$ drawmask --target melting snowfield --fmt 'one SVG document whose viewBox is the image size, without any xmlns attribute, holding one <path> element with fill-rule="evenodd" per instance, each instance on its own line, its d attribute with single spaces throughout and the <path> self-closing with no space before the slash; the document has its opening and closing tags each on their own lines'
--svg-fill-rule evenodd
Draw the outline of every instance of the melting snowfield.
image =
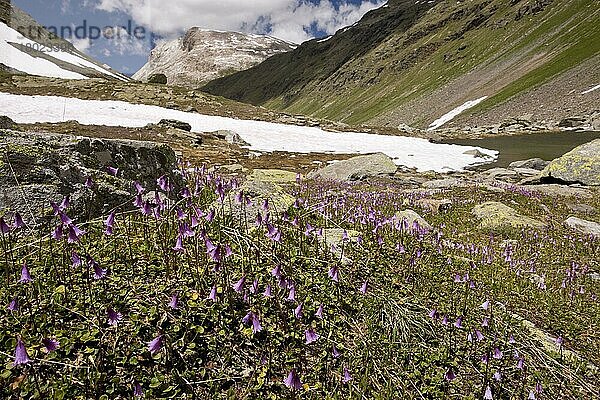
<svg viewBox="0 0 600 400">
<path fill-rule="evenodd" d="M 28 74 L 69 79 L 87 79 L 86 76 L 61 68 L 58 64 L 41 57 L 34 57 L 26 52 L 20 50 L 11 44 L 15 44 L 46 52 L 44 54 L 50 59 L 55 59 L 74 66 L 92 69 L 101 73 L 123 81 L 128 80 L 123 77 L 113 73 L 75 54 L 60 50 L 52 49 L 40 50 L 46 47 L 32 40 L 26 38 L 17 31 L 3 23 L 0 22 L 0 63 L 17 70 Z"/>
<path fill-rule="evenodd" d="M 462 105 L 454 109 L 432 122 L 428 128 L 428 130 L 434 130 L 440 127 L 450 121 L 463 112 L 477 105 L 486 99 L 487 99 L 487 95 L 478 99 L 466 102 Z"/>
<path fill-rule="evenodd" d="M 381 152 L 393 158 L 396 164 L 423 171 L 447 172 L 461 170 L 468 166 L 492 161 L 499 155 L 497 151 L 467 146 L 431 143 L 424 139 L 353 132 L 335 133 L 312 127 L 304 127 L 249 120 L 240 120 L 231 118 L 190 113 L 153 106 L 132 104 L 118 101 L 101 101 L 49 96 L 31 96 L 0 93 L 0 113 L 8 116 L 18 123 L 30 123 L 45 122 L 54 123 L 73 120 L 85 125 L 96 125 L 134 127 L 142 127 L 150 123 L 156 123 L 163 119 L 174 119 L 190 123 L 194 132 L 210 132 L 218 130 L 229 130 L 237 133 L 250 145 L 250 149 L 262 152 L 278 151 L 300 153 L 364 154 Z M 475 149 L 490 157 L 484 159 L 465 153 Z"/>
<path fill-rule="evenodd" d="M 582 92 L 580 93 L 583 95 L 590 93 L 596 90 L 600 89 L 600 85 L 597 85 L 589 89 Z"/>
<path fill-rule="evenodd" d="M 16 43 L 24 46 L 37 44 L 35 42 L 25 38 L 18 32 L 0 22 L 0 62 L 7 66 L 28 74 L 39 75 L 69 79 L 85 79 L 86 77 L 80 74 L 70 71 L 61 68 L 56 64 L 43 58 L 36 58 L 26 53 L 11 45 L 10 43 Z"/>
</svg>

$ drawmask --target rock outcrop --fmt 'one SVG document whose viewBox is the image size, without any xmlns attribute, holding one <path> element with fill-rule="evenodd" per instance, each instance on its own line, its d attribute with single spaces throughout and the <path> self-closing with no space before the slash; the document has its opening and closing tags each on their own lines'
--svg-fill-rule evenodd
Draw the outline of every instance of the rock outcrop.
<svg viewBox="0 0 600 400">
<path fill-rule="evenodd" d="M 241 225 L 251 226 L 259 213 L 264 217 L 268 211 L 271 221 L 278 219 L 285 212 L 291 207 L 295 200 L 283 187 L 287 185 L 296 184 L 296 174 L 287 171 L 268 169 L 255 169 L 245 182 L 238 188 L 229 193 L 222 205 L 227 211 L 231 211 L 234 219 L 238 221 Z M 268 210 L 263 209 L 263 205 L 265 201 L 268 203 Z M 221 207 L 219 202 L 215 207 Z"/>
<path fill-rule="evenodd" d="M 316 178 L 329 180 L 348 181 L 360 180 L 370 177 L 388 175 L 392 175 L 397 171 L 397 167 L 389 156 L 382 153 L 354 157 L 347 160 L 336 162 L 308 175 L 308 178 Z"/>
<path fill-rule="evenodd" d="M 394 222 L 400 226 L 404 223 L 404 227 L 409 230 L 420 230 L 428 232 L 434 229 L 424 218 L 422 218 L 419 214 L 412 210 L 404 210 L 396 213 L 393 218 Z"/>
<path fill-rule="evenodd" d="M 549 162 L 543 160 L 539 158 L 535 158 L 531 159 L 513 162 L 509 165 L 509 169 L 517 169 L 524 168 L 536 170 L 541 171 L 549 165 Z"/>
<path fill-rule="evenodd" d="M 0 115 L 0 129 L 13 129 L 15 126 L 16 125 L 14 121 L 10 118 L 9 117 Z"/>
<path fill-rule="evenodd" d="M 562 119 L 558 124 L 558 127 L 565 128 L 576 128 L 581 127 L 585 125 L 587 121 L 587 118 L 578 116 L 576 117 L 570 117 Z"/>
<path fill-rule="evenodd" d="M 558 181 L 566 183 L 578 183 L 588 186 L 600 186 L 600 138 L 591 142 L 578 147 L 559 158 L 553 161 L 542 171 L 541 175 L 542 179 Z"/>
<path fill-rule="evenodd" d="M 590 215 L 595 215 L 598 211 L 593 207 L 587 204 L 579 203 L 566 203 L 566 206 L 573 212 Z"/>
<path fill-rule="evenodd" d="M 218 138 L 226 141 L 231 144 L 235 144 L 239 146 L 250 146 L 250 144 L 243 140 L 241 136 L 235 132 L 228 130 L 221 130 L 213 132 L 209 132 Z"/>
<path fill-rule="evenodd" d="M 565 222 L 565 226 L 566 226 L 576 231 L 585 235 L 591 235 L 595 237 L 600 237 L 600 224 L 575 217 L 569 217 Z"/>
<path fill-rule="evenodd" d="M 539 184 L 541 185 L 527 186 L 522 186 L 521 188 L 530 192 L 539 194 L 551 197 L 574 197 L 584 199 L 590 199 L 594 196 L 591 191 L 581 187 L 553 184 Z"/>
<path fill-rule="evenodd" d="M 471 185 L 467 182 L 458 178 L 446 178 L 444 179 L 439 179 L 423 182 L 422 186 L 427 189 L 448 189 L 460 187 L 467 187 Z"/>
<path fill-rule="evenodd" d="M 187 132 L 191 132 L 192 128 L 192 126 L 188 123 L 176 120 L 165 119 L 161 119 L 157 125 L 160 126 L 168 128 L 172 128 L 182 130 Z"/>
<path fill-rule="evenodd" d="M 442 199 L 442 200 L 427 198 L 423 198 L 415 201 L 415 203 L 424 209 L 429 210 L 433 214 L 443 213 L 447 212 L 452 209 L 453 204 L 452 200 L 448 199 Z"/>
<path fill-rule="evenodd" d="M 273 183 L 280 184 L 292 184 L 296 182 L 297 174 L 293 172 L 283 170 L 273 169 L 256 169 L 247 177 L 251 181 L 257 181 Z"/>
<path fill-rule="evenodd" d="M 86 137 L 25 132 L 3 131 L 0 135 L 0 204 L 0 210 L 19 211 L 26 219 L 28 215 L 47 215 L 50 210 L 50 201 L 59 201 L 69 194 L 74 211 L 82 215 L 91 216 L 98 215 L 124 203 L 128 203 L 131 198 L 132 181 L 137 181 L 147 188 L 154 187 L 159 176 L 171 174 L 176 167 L 176 158 L 172 149 L 168 146 L 150 142 L 123 140 L 94 139 Z M 89 177 L 94 182 L 92 188 L 85 184 Z"/>
<path fill-rule="evenodd" d="M 502 203 L 496 202 L 487 202 L 475 207 L 472 211 L 473 215 L 481 221 L 480 228 L 495 231 L 521 229 L 541 229 L 545 227 L 545 224 L 532 218 L 522 215 L 512 208 Z"/>
<path fill-rule="evenodd" d="M 344 247 L 358 242 L 360 236 L 360 232 L 353 230 L 346 230 L 339 228 L 327 228 L 323 230 L 323 237 L 318 238 L 319 242 L 325 244 L 330 252 L 335 256 L 340 258 L 341 265 L 349 265 L 353 263 L 353 260 L 344 255 Z"/>
<path fill-rule="evenodd" d="M 327 228 L 323 230 L 323 241 L 330 247 L 335 247 L 338 251 L 345 242 L 352 243 L 356 243 L 360 234 L 360 232 L 353 230 L 346 230 L 339 228 Z"/>
</svg>

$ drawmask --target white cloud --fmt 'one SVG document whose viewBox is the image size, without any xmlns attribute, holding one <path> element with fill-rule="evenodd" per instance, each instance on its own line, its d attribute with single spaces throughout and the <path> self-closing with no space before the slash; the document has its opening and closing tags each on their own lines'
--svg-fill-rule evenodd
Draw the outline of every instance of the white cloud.
<svg viewBox="0 0 600 400">
<path fill-rule="evenodd" d="M 105 27 L 103 34 L 103 39 L 108 43 L 106 47 L 112 55 L 116 54 L 121 55 L 147 55 L 150 50 L 150 41 L 137 39 L 133 35 L 129 35 L 128 31 L 124 27 L 116 26 L 114 27 Z"/>
<path fill-rule="evenodd" d="M 62 0 L 61 3 L 61 13 L 64 14 L 69 10 L 70 6 L 70 0 Z"/>
<path fill-rule="evenodd" d="M 290 41 L 299 43 L 312 38 L 311 26 L 315 26 L 320 30 L 330 35 L 339 29 L 352 24 L 357 21 L 367 12 L 384 4 L 385 0 L 366 0 L 359 4 L 351 4 L 345 0 L 337 7 L 329 0 L 321 0 L 316 4 L 303 0 L 185 0 L 172 1 L 165 4 L 165 0 L 96 0 L 96 8 L 110 12 L 126 12 L 138 23 L 159 34 L 169 37 L 175 36 L 194 26 L 211 29 L 241 31 L 271 35 Z"/>
<path fill-rule="evenodd" d="M 84 53 L 87 53 L 90 48 L 92 44 L 90 39 L 88 38 L 84 38 L 80 39 L 76 38 L 70 38 L 69 40 L 73 45 L 76 49 Z"/>
</svg>

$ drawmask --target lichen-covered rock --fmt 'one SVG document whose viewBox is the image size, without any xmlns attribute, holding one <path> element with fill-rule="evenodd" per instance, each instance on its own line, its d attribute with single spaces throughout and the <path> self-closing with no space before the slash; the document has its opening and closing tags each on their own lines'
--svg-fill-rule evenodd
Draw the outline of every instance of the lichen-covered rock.
<svg viewBox="0 0 600 400">
<path fill-rule="evenodd" d="M 579 183 L 588 186 L 600 186 L 600 139 L 598 139 L 578 147 L 566 154 L 550 163 L 541 173 L 542 178 L 550 180 L 556 180 L 568 183 Z"/>
<path fill-rule="evenodd" d="M 354 261 L 344 255 L 344 246 L 354 243 L 357 243 L 360 236 L 360 232 L 352 230 L 346 230 L 339 228 L 328 228 L 323 230 L 323 236 L 319 240 L 327 246 L 329 251 L 337 257 L 340 257 L 340 262 L 344 265 L 348 265 Z"/>
<path fill-rule="evenodd" d="M 575 197 L 585 199 L 589 199 L 594 197 L 593 193 L 589 190 L 585 188 L 581 187 L 561 185 L 555 184 L 539 184 L 541 185 L 524 186 L 519 187 L 530 192 L 552 197 Z"/>
<path fill-rule="evenodd" d="M 119 140 L 97 139 L 78 137 L 73 137 L 69 140 L 76 140 L 71 149 L 87 158 L 83 160 L 87 168 L 97 168 L 102 170 L 109 166 L 120 169 L 119 178 L 130 180 L 136 180 L 146 186 L 155 186 L 156 178 L 164 174 L 170 174 L 176 166 L 176 157 L 174 152 L 169 146 L 153 142 L 126 140 Z"/>
<path fill-rule="evenodd" d="M 347 181 L 359 180 L 371 177 L 386 175 L 392 175 L 397 171 L 397 167 L 389 156 L 382 153 L 354 157 L 347 160 L 336 162 L 308 175 L 309 178 L 317 178 L 330 180 Z"/>
<path fill-rule="evenodd" d="M 259 213 L 264 217 L 266 212 L 263 208 L 263 203 L 267 200 L 268 206 L 268 212 L 272 221 L 277 219 L 294 204 L 295 198 L 288 193 L 286 191 L 282 185 L 291 182 L 291 173 L 279 170 L 255 170 L 253 174 L 238 188 L 227 195 L 222 205 L 227 212 L 231 212 L 234 219 L 242 224 L 252 224 Z M 240 193 L 244 195 L 241 204 L 237 201 Z M 221 205 L 216 203 L 213 206 L 218 208 Z M 297 175 L 293 174 L 294 182 Z"/>
<path fill-rule="evenodd" d="M 472 211 L 474 216 L 481 220 L 480 228 L 496 231 L 501 230 L 505 230 L 520 229 L 524 228 L 529 229 L 543 229 L 545 224 L 535 219 L 522 215 L 512 208 L 502 203 L 496 202 L 486 202 L 475 207 Z"/>
<path fill-rule="evenodd" d="M 154 189 L 158 176 L 171 174 L 176 167 L 176 159 L 173 150 L 168 146 L 151 142 L 98 139 L 77 136 L 26 132 L 0 132 L 0 210 L 17 211 L 30 221 L 38 217 L 43 218 L 49 209 L 50 201 L 56 201 L 68 195 L 72 198 L 73 217 L 77 217 L 76 213 L 87 216 L 94 216 L 127 202 L 131 197 L 132 181 L 137 181 L 149 189 Z M 94 189 L 87 188 L 85 184 L 88 177 L 95 181 Z M 107 167 L 119 169 L 116 177 L 110 174 Z"/>
<path fill-rule="evenodd" d="M 538 327 L 532 322 L 517 314 L 511 313 L 512 316 L 523 328 L 529 332 L 529 338 L 533 341 L 539 343 L 547 353 L 566 358 L 572 362 L 576 362 L 580 363 L 583 361 L 581 356 L 578 354 L 565 348 L 557 347 L 557 338 L 551 334 L 546 332 Z M 589 363 L 588 367 L 597 372 L 597 367 Z"/>
<path fill-rule="evenodd" d="M 177 129 L 182 130 L 187 132 L 191 132 L 192 128 L 192 126 L 188 123 L 176 120 L 168 119 L 161 119 L 157 125 L 160 126 L 164 127 Z"/>
<path fill-rule="evenodd" d="M 218 208 L 223 207 L 226 211 L 231 213 L 233 219 L 242 225 L 248 228 L 253 226 L 256 219 L 259 213 L 263 219 L 268 212 L 270 221 L 276 221 L 293 205 L 296 200 L 290 193 L 289 188 L 297 184 L 296 182 L 297 174 L 289 171 L 274 169 L 255 169 L 247 178 L 247 180 L 238 188 L 228 193 L 223 203 L 217 202 L 213 204 L 213 208 Z M 268 210 L 262 209 L 266 200 L 268 204 Z M 244 195 L 242 199 L 238 198 L 240 194 Z M 238 200 L 242 200 L 241 205 Z"/>
<path fill-rule="evenodd" d="M 325 243 L 329 246 L 341 247 L 344 242 L 356 243 L 360 234 L 358 231 L 350 230 L 346 230 L 339 228 L 327 228 L 323 230 L 323 236 Z M 344 238 L 344 232 L 346 232 L 347 239 Z"/>
<path fill-rule="evenodd" d="M 520 178 L 525 178 L 538 177 L 540 173 L 540 171 L 536 169 L 528 168 L 514 168 L 513 170 L 515 171 Z"/>
<path fill-rule="evenodd" d="M 425 198 L 416 200 L 416 204 L 422 208 L 427 209 L 433 214 L 443 213 L 447 212 L 451 209 L 453 204 L 452 200 L 448 199 L 444 199 L 440 200 L 436 199 Z"/>
<path fill-rule="evenodd" d="M 593 215 L 597 213 L 597 209 L 587 204 L 577 203 L 567 203 L 566 206 L 573 212 L 590 215 Z"/>
<path fill-rule="evenodd" d="M 16 123 L 10 118 L 6 116 L 0 115 L 0 129 L 13 129 L 16 125 Z"/>
<path fill-rule="evenodd" d="M 250 180 L 275 183 L 280 184 L 296 183 L 297 174 L 293 172 L 283 170 L 273 169 L 255 169 L 248 177 L 249 181 Z"/>
<path fill-rule="evenodd" d="M 570 217 L 565 221 L 565 225 L 570 228 L 576 231 L 585 235 L 591 235 L 595 237 L 600 237 L 600 224 L 575 217 Z"/>
<path fill-rule="evenodd" d="M 59 186 L 51 184 L 48 185 L 35 183 L 22 185 L 18 188 L 12 185 L 0 185 L 0 216 L 7 212 L 19 212 L 27 222 L 39 222 L 36 220 L 39 216 L 43 216 L 51 212 L 50 202 L 60 202 L 63 197 L 59 190 Z"/>
<path fill-rule="evenodd" d="M 491 179 L 501 180 L 505 180 L 513 178 L 517 178 L 518 176 L 517 172 L 504 168 L 494 168 L 483 172 L 485 173 L 481 174 Z"/>
</svg>

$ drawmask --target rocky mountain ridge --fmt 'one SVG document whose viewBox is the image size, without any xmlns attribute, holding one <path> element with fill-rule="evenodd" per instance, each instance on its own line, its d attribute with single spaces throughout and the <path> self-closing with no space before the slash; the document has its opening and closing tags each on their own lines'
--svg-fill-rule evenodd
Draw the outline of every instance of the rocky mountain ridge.
<svg viewBox="0 0 600 400">
<path fill-rule="evenodd" d="M 172 85 L 196 88 L 214 79 L 247 69 L 260 63 L 271 56 L 289 51 L 297 46 L 270 36 L 208 30 L 195 27 L 187 31 L 184 36 L 174 40 L 162 42 L 153 49 L 148 61 L 133 77 L 138 80 L 146 81 L 155 74 L 166 74 L 168 84 Z"/>
</svg>

